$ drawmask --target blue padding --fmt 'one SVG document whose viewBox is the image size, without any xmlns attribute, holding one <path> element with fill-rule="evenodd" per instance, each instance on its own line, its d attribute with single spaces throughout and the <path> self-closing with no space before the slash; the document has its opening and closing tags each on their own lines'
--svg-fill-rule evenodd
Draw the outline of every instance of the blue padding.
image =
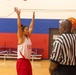
<svg viewBox="0 0 76 75">
<path fill-rule="evenodd" d="M 58 28 L 59 26 L 59 20 L 57 19 L 35 19 L 35 21 L 33 33 L 38 34 L 48 34 L 49 32 L 49 28 Z M 14 19 L 10 18 L 0 18 L 0 34 L 1 32 L 6 33 L 16 33 L 17 31 L 17 20 L 15 17 Z M 22 24 L 25 25 L 29 26 L 29 25 L 31 21 L 31 19 L 21 19 Z"/>
</svg>

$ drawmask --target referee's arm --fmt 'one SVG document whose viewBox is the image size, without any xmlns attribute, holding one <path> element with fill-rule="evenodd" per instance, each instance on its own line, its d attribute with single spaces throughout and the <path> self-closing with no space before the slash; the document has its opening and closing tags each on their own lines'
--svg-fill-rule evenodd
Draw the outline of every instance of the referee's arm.
<svg viewBox="0 0 76 75">
<path fill-rule="evenodd" d="M 51 54 L 50 61 L 51 59 L 50 64 L 49 71 L 50 75 L 52 75 L 52 74 L 54 70 L 57 66 L 61 59 L 61 44 L 57 41 L 55 41 L 53 45 L 53 50 Z"/>
<path fill-rule="evenodd" d="M 50 61 L 50 65 L 49 70 L 50 75 L 52 75 L 52 74 L 54 70 L 57 66 L 58 64 L 54 62 Z"/>
</svg>

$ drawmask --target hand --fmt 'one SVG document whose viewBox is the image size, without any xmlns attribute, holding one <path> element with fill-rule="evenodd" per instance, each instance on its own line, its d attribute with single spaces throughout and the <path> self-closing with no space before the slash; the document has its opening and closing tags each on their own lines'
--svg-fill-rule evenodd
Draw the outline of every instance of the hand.
<svg viewBox="0 0 76 75">
<path fill-rule="evenodd" d="M 53 75 L 53 69 L 52 71 L 49 67 L 49 71 L 50 75 Z"/>
<path fill-rule="evenodd" d="M 16 6 L 14 9 L 14 11 L 19 15 L 21 13 L 21 9 L 20 11 Z"/>
<path fill-rule="evenodd" d="M 35 10 L 33 13 L 33 18 L 35 18 Z"/>
<path fill-rule="evenodd" d="M 53 75 L 53 71 L 49 71 L 50 75 Z"/>
</svg>

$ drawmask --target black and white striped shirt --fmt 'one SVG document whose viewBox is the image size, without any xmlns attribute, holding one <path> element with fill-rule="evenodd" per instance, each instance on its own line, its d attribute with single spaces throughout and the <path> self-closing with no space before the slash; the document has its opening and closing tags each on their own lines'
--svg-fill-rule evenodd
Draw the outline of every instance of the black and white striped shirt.
<svg viewBox="0 0 76 75">
<path fill-rule="evenodd" d="M 58 62 L 59 64 L 66 65 L 72 65 L 72 66 L 76 65 L 76 60 L 75 62 L 76 54 L 76 34 L 70 34 L 72 33 L 66 34 L 68 33 L 64 34 L 63 34 L 56 39 L 53 44 L 53 51 L 52 49 L 51 57 L 50 57 L 52 61 Z"/>
</svg>

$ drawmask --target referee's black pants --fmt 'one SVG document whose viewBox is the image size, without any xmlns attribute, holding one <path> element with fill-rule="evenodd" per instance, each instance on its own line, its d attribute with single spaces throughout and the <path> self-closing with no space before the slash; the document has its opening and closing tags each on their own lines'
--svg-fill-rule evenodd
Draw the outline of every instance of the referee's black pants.
<svg viewBox="0 0 76 75">
<path fill-rule="evenodd" d="M 76 66 L 64 66 L 60 65 L 53 71 L 53 75 L 76 75 Z"/>
</svg>

